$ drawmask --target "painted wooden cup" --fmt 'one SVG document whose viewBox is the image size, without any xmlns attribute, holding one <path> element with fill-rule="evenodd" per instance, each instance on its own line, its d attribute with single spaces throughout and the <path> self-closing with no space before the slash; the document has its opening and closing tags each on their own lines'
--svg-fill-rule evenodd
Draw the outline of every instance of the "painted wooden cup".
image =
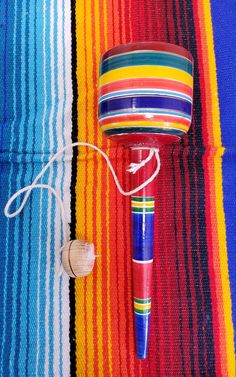
<svg viewBox="0 0 236 377">
<path fill-rule="evenodd" d="M 141 42 L 121 45 L 106 52 L 101 58 L 99 90 L 99 122 L 103 133 L 111 139 L 131 148 L 132 162 L 139 162 L 146 158 L 149 151 L 144 148 L 158 147 L 178 141 L 185 135 L 190 127 L 192 112 L 193 80 L 193 60 L 191 54 L 182 47 L 163 42 Z M 151 306 L 153 247 L 154 219 L 155 193 L 155 183 L 154 181 L 131 198 L 133 249 L 133 278 L 134 314 L 137 356 L 142 359 L 147 357 Z M 155 167 L 152 161 L 134 175 L 132 185 L 137 186 L 151 176 Z"/>
</svg>

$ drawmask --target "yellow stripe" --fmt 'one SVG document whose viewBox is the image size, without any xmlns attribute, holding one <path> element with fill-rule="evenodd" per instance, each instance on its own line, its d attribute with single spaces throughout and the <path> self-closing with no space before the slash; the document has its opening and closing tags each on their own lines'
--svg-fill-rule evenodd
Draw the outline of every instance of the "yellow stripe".
<svg viewBox="0 0 236 377">
<path fill-rule="evenodd" d="M 134 301 L 134 308 L 137 309 L 145 310 L 146 309 L 150 309 L 151 307 L 151 303 L 145 304 L 135 303 Z"/>
<path fill-rule="evenodd" d="M 139 202 L 131 201 L 132 208 L 133 207 L 143 207 L 141 208 L 145 207 L 143 208 L 150 207 L 154 207 L 154 203 L 156 202 L 152 201 L 154 202 Z"/>
<path fill-rule="evenodd" d="M 100 87 L 111 82 L 120 80 L 124 79 L 135 78 L 163 78 L 170 79 L 182 82 L 191 87 L 193 86 L 193 77 L 189 74 L 185 72 L 175 68 L 166 67 L 158 66 L 133 66 L 131 67 L 126 67 L 112 70 L 103 74 L 100 78 Z"/>
<path fill-rule="evenodd" d="M 189 127 L 182 124 L 173 123 L 169 122 L 146 121 L 145 121 L 126 121 L 122 122 L 110 123 L 103 126 L 101 126 L 103 132 L 104 131 L 109 129 L 118 128 L 137 127 L 149 127 L 156 128 L 175 129 L 179 129 L 184 132 L 188 132 Z"/>
<path fill-rule="evenodd" d="M 220 273 L 219 277 L 221 278 L 223 299 L 223 306 L 225 322 L 227 356 L 225 354 L 228 371 L 228 376 L 234 376 L 236 371 L 235 364 L 234 335 L 232 316 L 232 306 L 229 281 L 228 264 L 226 239 L 225 218 L 223 204 L 222 156 L 224 152 L 224 148 L 220 148 L 217 155 L 214 158 L 215 185 L 216 187 L 216 200 L 217 224 L 219 241 L 220 259 Z M 212 27 L 210 1 L 202 1 L 205 21 L 205 26 L 204 30 L 207 30 L 206 35 L 208 50 L 208 60 L 210 65 L 210 69 L 208 73 L 210 78 L 211 88 L 210 90 L 212 94 L 218 93 L 217 79 L 216 74 L 216 66 L 214 50 L 214 43 Z M 221 139 L 220 118 L 219 104 L 218 95 L 214 95 L 212 99 L 212 108 L 208 110 L 211 111 L 213 118 L 212 126 L 213 124 L 214 145 L 218 146 L 218 147 L 222 145 Z"/>
<path fill-rule="evenodd" d="M 85 8 L 86 6 L 84 17 L 78 12 L 78 18 L 85 19 L 85 42 L 84 39 L 80 49 L 79 43 L 78 41 L 78 75 L 81 75 L 80 66 L 81 60 L 80 53 L 86 50 L 86 54 L 87 64 L 84 65 L 85 69 L 85 76 L 83 76 L 83 86 L 79 89 L 81 93 L 79 103 L 80 107 L 78 113 L 80 114 L 80 108 L 85 106 L 85 118 L 79 117 L 80 122 L 78 127 L 79 131 L 79 139 L 83 140 L 80 135 L 82 129 L 83 129 L 86 137 L 86 129 L 87 127 L 88 139 L 92 144 L 94 141 L 94 134 L 93 132 L 91 110 L 93 105 L 93 98 L 91 95 L 88 101 L 88 95 L 86 91 L 86 84 L 89 89 L 93 78 L 91 68 L 93 64 L 92 51 L 92 26 L 90 22 L 88 22 L 88 15 L 91 11 L 91 0 L 85 2 Z M 86 367 L 88 375 L 92 375 L 94 372 L 94 326 L 97 328 L 93 314 L 94 296 L 93 292 L 94 276 L 92 273 L 86 280 L 87 285 L 86 298 L 86 305 L 85 309 L 87 314 L 86 322 L 87 328 L 86 338 L 87 342 L 87 350 Z M 92 160 L 88 160 L 87 154 L 85 157 L 88 161 L 87 167 L 87 172 L 86 191 L 87 197 L 85 197 L 86 203 L 85 207 L 86 213 L 86 222 L 85 226 L 87 230 L 86 236 L 89 241 L 93 241 L 93 217 L 92 213 L 93 205 L 92 199 L 93 185 L 94 168 Z M 80 201 L 81 194 L 85 188 L 81 188 L 81 191 L 77 191 L 77 202 Z M 87 119 L 87 124 L 84 124 L 84 119 Z M 81 41 L 81 40 L 78 33 L 78 40 Z M 82 351 L 78 349 L 78 354 Z M 78 371 L 78 375 L 80 375 L 80 371 Z M 85 54 L 83 58 L 85 60 Z M 90 151 L 86 153 L 91 153 Z M 87 103 L 87 110 L 86 108 Z"/>
</svg>

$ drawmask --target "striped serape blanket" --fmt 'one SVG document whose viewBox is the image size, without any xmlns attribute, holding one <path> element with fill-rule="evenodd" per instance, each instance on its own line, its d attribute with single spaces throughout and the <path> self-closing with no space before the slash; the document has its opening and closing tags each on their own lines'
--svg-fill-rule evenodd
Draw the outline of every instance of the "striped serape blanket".
<svg viewBox="0 0 236 377">
<path fill-rule="evenodd" d="M 0 260 L 1 264 L 0 283 L 0 376 L 89 376 L 151 376 L 155 377 L 184 376 L 235 376 L 236 276 L 236 94 L 236 56 L 236 0 L 70 0 L 6 0 L 1 2 L 0 41 L 0 202 Z M 58 189 L 64 202 L 72 238 L 86 239 L 95 244 L 98 257 L 92 274 L 86 278 L 71 280 L 65 274 L 57 275 L 60 260 L 58 252 L 62 243 L 62 227 L 59 208 L 53 197 L 44 190 L 34 190 L 23 212 L 14 219 L 6 219 L 2 210 L 11 194 L 29 184 L 53 154 L 65 145 L 78 140 L 95 144 L 108 154 L 125 188 L 129 190 L 129 175 L 124 171 L 129 162 L 129 151 L 109 142 L 102 134 L 97 121 L 97 93 L 99 58 L 105 50 L 121 43 L 146 40 L 158 40 L 182 45 L 190 51 L 194 58 L 194 112 L 191 130 L 181 143 L 161 150 L 162 167 L 159 175 L 156 195 L 155 250 L 149 356 L 145 361 L 138 360 L 135 354 L 132 303 L 130 219 L 130 201 L 118 193 L 107 166 L 101 156 L 86 148 L 66 152 L 64 156 L 52 166 L 41 180 Z"/>
</svg>

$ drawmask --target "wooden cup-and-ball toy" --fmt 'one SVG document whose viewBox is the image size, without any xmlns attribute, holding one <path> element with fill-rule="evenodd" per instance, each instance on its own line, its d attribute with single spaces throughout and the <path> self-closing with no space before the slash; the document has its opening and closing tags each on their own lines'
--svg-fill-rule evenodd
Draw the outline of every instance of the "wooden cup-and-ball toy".
<svg viewBox="0 0 236 377">
<path fill-rule="evenodd" d="M 148 148 L 157 148 L 180 140 L 187 132 L 190 126 L 192 113 L 193 79 L 193 59 L 190 53 L 182 47 L 167 43 L 155 42 L 142 42 L 138 43 L 132 43 L 115 47 L 105 53 L 101 59 L 99 93 L 99 122 L 102 130 L 107 137 L 130 148 L 132 161 L 138 163 L 146 158 L 149 152 Z M 151 305 L 154 225 L 155 181 L 150 184 L 131 197 L 132 227 L 133 255 L 132 259 L 133 279 L 133 296 L 136 351 L 139 359 L 147 358 Z M 150 162 L 132 177 L 132 185 L 136 187 L 146 180 L 153 173 L 154 165 Z"/>
</svg>

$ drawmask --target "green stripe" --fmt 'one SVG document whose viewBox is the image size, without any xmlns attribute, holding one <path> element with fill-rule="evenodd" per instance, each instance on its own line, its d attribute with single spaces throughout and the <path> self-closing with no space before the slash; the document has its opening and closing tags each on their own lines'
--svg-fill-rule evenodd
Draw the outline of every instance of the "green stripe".
<svg viewBox="0 0 236 377">
<path fill-rule="evenodd" d="M 131 53 L 112 57 L 102 63 L 100 71 L 100 75 L 112 70 L 124 67 L 133 66 L 142 66 L 146 65 L 151 66 L 164 66 L 179 69 L 192 75 L 192 62 L 184 58 L 179 56 L 166 53 L 154 52 L 147 52 L 143 53 Z"/>
<path fill-rule="evenodd" d="M 145 208 L 141 207 L 143 208 L 139 207 L 132 207 L 132 212 L 138 213 L 149 212 L 154 212 L 154 207 L 149 207 Z"/>
<path fill-rule="evenodd" d="M 181 137 L 185 135 L 186 133 L 187 132 L 175 129 L 168 129 L 157 127 L 159 128 L 147 127 L 134 127 L 126 126 L 128 127 L 118 128 L 112 128 L 104 131 L 105 134 L 110 135 L 122 134 L 135 133 L 144 133 L 163 134 L 167 134 L 179 136 Z"/>
<path fill-rule="evenodd" d="M 152 302 L 151 301 L 151 298 L 143 299 L 134 298 L 134 302 L 137 303 L 143 304 L 148 303 Z"/>
<path fill-rule="evenodd" d="M 150 202 L 155 200 L 155 197 L 136 197 L 132 196 L 131 199 L 132 201 L 139 202 Z"/>
<path fill-rule="evenodd" d="M 134 312 L 141 314 L 148 314 L 152 311 L 149 309 L 145 309 L 143 310 L 137 309 L 135 307 Z"/>
</svg>

